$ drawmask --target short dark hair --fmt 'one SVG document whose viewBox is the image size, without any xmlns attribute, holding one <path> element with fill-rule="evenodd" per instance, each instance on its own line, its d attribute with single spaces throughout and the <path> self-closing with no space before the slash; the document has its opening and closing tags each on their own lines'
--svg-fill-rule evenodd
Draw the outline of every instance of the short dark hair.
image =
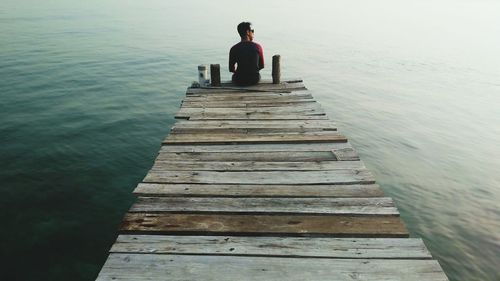
<svg viewBox="0 0 500 281">
<path fill-rule="evenodd" d="M 242 23 L 238 24 L 237 29 L 240 36 L 241 37 L 245 37 L 247 31 L 251 30 L 251 23 L 249 22 L 240 22 Z"/>
</svg>

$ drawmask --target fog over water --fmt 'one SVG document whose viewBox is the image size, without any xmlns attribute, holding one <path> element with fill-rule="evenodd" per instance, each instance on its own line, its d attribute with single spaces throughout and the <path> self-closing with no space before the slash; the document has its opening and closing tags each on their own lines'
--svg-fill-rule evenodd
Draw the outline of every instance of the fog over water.
<svg viewBox="0 0 500 281">
<path fill-rule="evenodd" d="M 282 55 L 282 77 L 303 78 L 310 91 L 353 144 L 387 195 L 394 198 L 412 236 L 421 237 L 452 280 L 500 280 L 500 147 L 500 0 L 387 0 L 237 1 L 165 0 L 125 1 L 111 0 L 69 1 L 1 0 L 0 5 L 0 206 L 0 256 L 4 280 L 94 280 L 104 262 L 122 217 L 134 200 L 131 192 L 151 166 L 161 142 L 174 122 L 173 118 L 188 85 L 196 78 L 198 64 L 221 63 L 222 79 L 230 79 L 226 67 L 229 47 L 238 41 L 236 26 L 242 20 L 253 21 L 256 40 L 263 46 L 267 65 L 261 75 L 269 78 L 272 54 Z"/>
</svg>

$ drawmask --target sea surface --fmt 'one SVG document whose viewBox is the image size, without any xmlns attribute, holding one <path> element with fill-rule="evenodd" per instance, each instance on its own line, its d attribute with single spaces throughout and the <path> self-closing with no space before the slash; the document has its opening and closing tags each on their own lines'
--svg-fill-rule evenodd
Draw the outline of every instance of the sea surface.
<svg viewBox="0 0 500 281">
<path fill-rule="evenodd" d="M 421 237 L 452 281 L 500 280 L 500 71 L 500 2 L 495 0 L 310 0 L 243 1 L 161 0 L 84 0 L 0 0 L 0 268 L 2 280 L 94 280 L 106 258 L 122 217 L 135 199 L 131 192 L 151 167 L 161 142 L 174 122 L 173 118 L 187 87 L 197 76 L 198 64 L 221 63 L 223 81 L 230 77 L 226 69 L 229 48 L 239 40 L 235 26 L 244 19 L 254 23 L 256 41 L 263 45 L 267 66 L 261 74 L 269 79 L 271 55 L 282 55 L 282 77 L 304 79 L 306 86 L 353 144 L 388 196 L 395 199 L 412 236 Z"/>
</svg>

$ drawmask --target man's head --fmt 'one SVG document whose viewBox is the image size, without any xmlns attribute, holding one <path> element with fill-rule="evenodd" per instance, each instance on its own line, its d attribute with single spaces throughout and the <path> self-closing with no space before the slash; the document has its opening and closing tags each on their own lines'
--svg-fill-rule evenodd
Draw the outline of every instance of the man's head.
<svg viewBox="0 0 500 281">
<path fill-rule="evenodd" d="M 254 31 L 250 22 L 241 22 L 237 27 L 238 32 L 241 38 L 244 39 L 253 40 L 253 35 Z"/>
</svg>

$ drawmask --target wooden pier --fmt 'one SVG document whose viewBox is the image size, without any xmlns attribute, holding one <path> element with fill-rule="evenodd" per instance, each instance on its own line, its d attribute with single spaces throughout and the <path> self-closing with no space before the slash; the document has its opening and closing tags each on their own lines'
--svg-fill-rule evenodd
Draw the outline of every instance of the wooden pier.
<svg viewBox="0 0 500 281">
<path fill-rule="evenodd" d="M 153 167 L 134 191 L 138 198 L 123 220 L 119 235 L 97 280 L 355 280 L 446 281 L 447 277 L 419 238 L 410 238 L 393 200 L 385 196 L 345 136 L 340 133 L 299 79 L 274 84 L 268 81 L 255 86 L 240 88 L 223 82 L 221 87 L 189 88 L 180 110 L 175 117 L 179 119 L 163 143 Z"/>
</svg>

